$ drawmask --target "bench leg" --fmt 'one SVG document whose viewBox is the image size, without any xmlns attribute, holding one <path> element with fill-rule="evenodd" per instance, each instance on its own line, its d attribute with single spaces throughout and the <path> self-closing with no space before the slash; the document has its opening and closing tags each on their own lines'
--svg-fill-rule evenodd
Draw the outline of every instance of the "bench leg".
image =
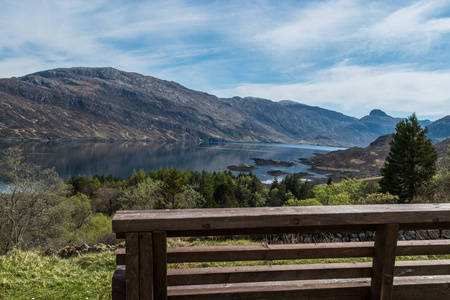
<svg viewBox="0 0 450 300">
<path fill-rule="evenodd" d="M 153 268 L 154 274 L 155 300 L 156 298 L 158 300 L 167 299 L 167 243 L 166 232 L 162 231 L 154 231 L 153 234 L 153 248 L 154 270 Z"/>
<path fill-rule="evenodd" d="M 127 233 L 126 236 L 126 300 L 139 300 L 139 277 L 140 279 L 139 271 L 139 238 L 138 233 Z"/>
<path fill-rule="evenodd" d="M 370 294 L 370 299 L 375 300 L 375 299 L 386 300 L 392 299 L 393 283 L 394 277 L 395 259 L 396 245 L 397 247 L 398 232 L 399 224 L 385 224 L 383 225 L 378 225 L 376 229 L 376 234 L 375 238 L 371 285 Z"/>
<path fill-rule="evenodd" d="M 151 232 L 139 232 L 139 250 L 140 286 L 140 299 L 154 299 L 154 287 L 153 264 L 153 241 Z"/>
</svg>

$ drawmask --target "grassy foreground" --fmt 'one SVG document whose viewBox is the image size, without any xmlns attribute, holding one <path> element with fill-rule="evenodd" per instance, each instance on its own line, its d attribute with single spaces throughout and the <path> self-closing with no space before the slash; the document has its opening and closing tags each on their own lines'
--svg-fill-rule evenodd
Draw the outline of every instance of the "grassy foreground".
<svg viewBox="0 0 450 300">
<path fill-rule="evenodd" d="M 0 256 L 0 299 L 111 299 L 111 281 L 115 268 L 115 252 L 93 253 L 67 259 L 62 259 L 55 256 L 42 256 L 34 252 L 24 252 L 17 250 L 4 256 Z"/>
</svg>

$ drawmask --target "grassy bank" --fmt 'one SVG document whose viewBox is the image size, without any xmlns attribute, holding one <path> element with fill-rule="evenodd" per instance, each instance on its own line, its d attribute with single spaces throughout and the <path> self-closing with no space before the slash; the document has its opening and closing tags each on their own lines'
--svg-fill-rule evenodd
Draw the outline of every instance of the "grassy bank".
<svg viewBox="0 0 450 300">
<path fill-rule="evenodd" d="M 34 252 L 14 251 L 6 256 L 0 256 L 0 299 L 111 299 L 111 280 L 115 267 L 115 252 L 93 253 L 67 259 L 62 259 L 55 256 L 42 256 Z"/>
</svg>

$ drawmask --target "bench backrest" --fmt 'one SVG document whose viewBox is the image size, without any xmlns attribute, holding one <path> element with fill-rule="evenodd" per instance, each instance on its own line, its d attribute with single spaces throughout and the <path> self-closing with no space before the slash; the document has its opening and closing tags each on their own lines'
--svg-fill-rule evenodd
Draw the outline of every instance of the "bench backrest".
<svg viewBox="0 0 450 300">
<path fill-rule="evenodd" d="M 253 208 L 172 210 L 134 211 L 118 211 L 113 220 L 113 230 L 119 238 L 126 238 L 126 251 L 117 253 L 117 265 L 126 265 L 126 299 L 164 299 L 169 296 L 175 299 L 202 294 L 206 300 L 214 292 L 214 298 L 228 298 L 231 292 L 243 295 L 254 287 L 256 282 L 264 282 L 267 288 L 254 288 L 253 298 L 270 297 L 270 292 L 277 298 L 288 298 L 293 288 L 279 281 L 356 278 L 346 291 L 341 285 L 333 289 L 333 282 L 328 283 L 326 291 L 310 281 L 310 290 L 317 289 L 317 293 L 331 296 L 337 293 L 360 296 L 370 295 L 370 299 L 388 299 L 392 298 L 394 276 L 411 275 L 449 275 L 450 261 L 428 262 L 395 262 L 395 256 L 411 255 L 450 254 L 450 244 L 448 240 L 425 241 L 397 241 L 398 230 L 439 229 L 450 230 L 450 204 L 416 204 L 412 205 L 389 205 Z M 195 247 L 167 248 L 167 237 L 301 233 L 358 232 L 375 231 L 375 242 L 322 243 L 318 244 L 266 245 Z M 279 260 L 318 258 L 344 258 L 348 257 L 373 257 L 373 263 L 277 266 L 266 266 L 233 268 L 212 268 L 188 270 L 167 270 L 167 263 L 230 261 Z M 448 279 L 438 279 L 431 283 L 436 287 L 433 291 L 438 291 L 439 287 L 448 286 Z M 396 287 L 397 292 L 406 295 L 411 292 L 410 285 Z M 214 291 L 205 292 L 199 285 L 215 284 Z M 230 284 L 247 283 L 230 290 Z M 305 286 L 294 288 L 299 293 Z M 222 292 L 220 284 L 228 284 Z M 173 288 L 168 296 L 168 286 Z M 432 295 L 427 291 L 427 298 Z"/>
</svg>

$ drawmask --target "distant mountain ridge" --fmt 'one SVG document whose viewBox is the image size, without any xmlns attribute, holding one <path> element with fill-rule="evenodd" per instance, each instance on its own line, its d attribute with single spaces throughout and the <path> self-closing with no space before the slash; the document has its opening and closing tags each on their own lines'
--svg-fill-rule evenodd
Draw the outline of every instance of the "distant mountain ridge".
<svg viewBox="0 0 450 300">
<path fill-rule="evenodd" d="M 202 92 L 191 90 L 176 83 L 134 73 L 121 71 L 111 68 L 69 68 L 43 71 L 17 78 L 0 79 L 0 139 L 82 139 L 196 140 L 217 141 L 305 143 L 336 146 L 365 146 L 380 136 L 394 131 L 395 124 L 402 119 L 389 117 L 381 111 L 374 111 L 368 116 L 358 119 L 330 110 L 289 101 L 274 102 L 270 100 L 250 97 L 244 98 L 237 97 L 226 99 Z M 438 141 L 450 136 L 450 123 L 447 117 L 430 124 L 430 135 Z"/>
</svg>

